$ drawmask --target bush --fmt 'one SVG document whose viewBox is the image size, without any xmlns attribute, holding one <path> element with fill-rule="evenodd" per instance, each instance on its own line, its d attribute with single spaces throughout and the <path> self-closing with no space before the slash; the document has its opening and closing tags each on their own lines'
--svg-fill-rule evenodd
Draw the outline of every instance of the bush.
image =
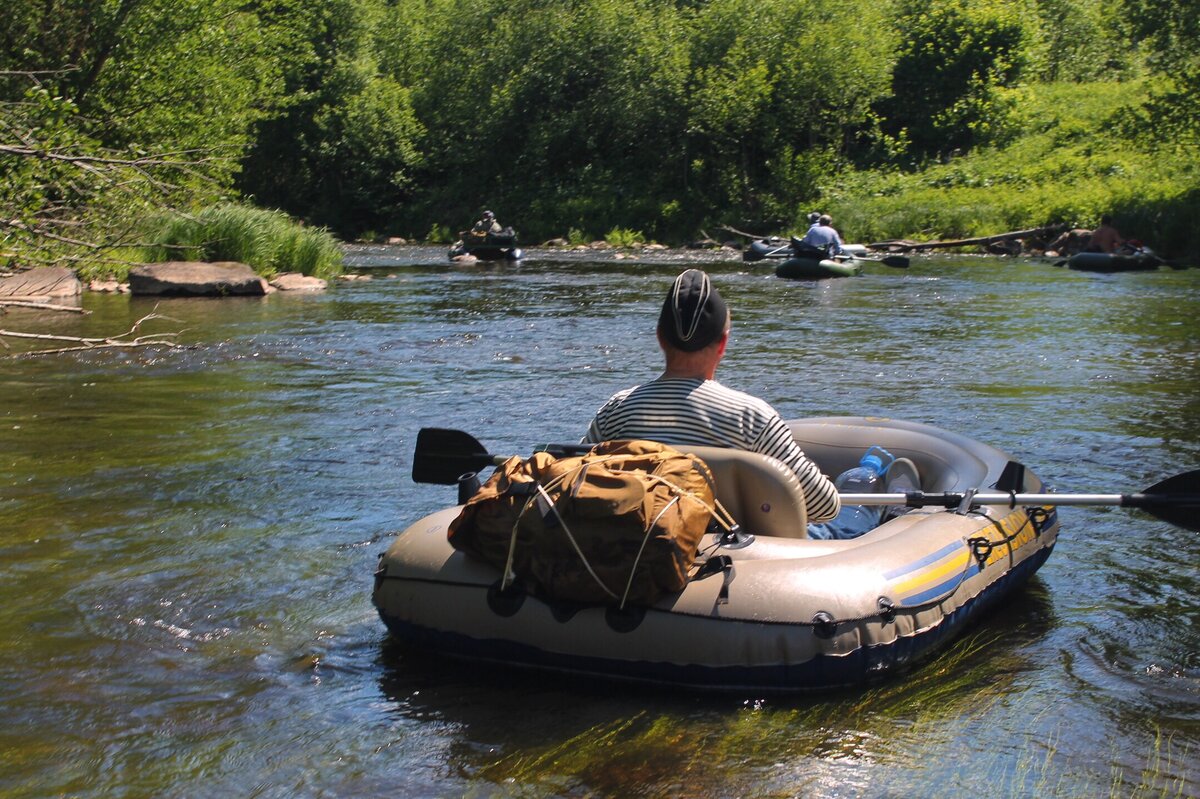
<svg viewBox="0 0 1200 799">
<path fill-rule="evenodd" d="M 432 244 L 448 244 L 454 241 L 454 238 L 449 227 L 439 223 L 433 223 L 426 237 L 426 242 Z"/>
<path fill-rule="evenodd" d="M 1020 11 L 1014 5 L 968 0 L 906 0 L 901 3 L 897 26 L 904 34 L 893 73 L 892 96 L 880 103 L 887 132 L 897 136 L 904 130 L 917 157 L 943 154 L 995 140 L 1004 130 L 1018 99 L 1004 89 L 1015 86 L 1027 61 L 1027 33 Z"/>
<path fill-rule="evenodd" d="M 605 235 L 605 240 L 610 246 L 618 248 L 628 248 L 637 247 L 645 244 L 645 237 L 642 232 L 621 228 L 613 228 Z"/>
<path fill-rule="evenodd" d="M 336 239 L 326 229 L 304 227 L 283 213 L 231 204 L 208 207 L 195 216 L 170 214 L 157 217 L 149 223 L 147 235 L 152 244 L 144 254 L 148 261 L 174 260 L 237 261 L 250 265 L 257 273 L 268 277 L 280 272 L 296 272 L 323 278 L 334 277 L 342 271 L 342 250 Z"/>
</svg>

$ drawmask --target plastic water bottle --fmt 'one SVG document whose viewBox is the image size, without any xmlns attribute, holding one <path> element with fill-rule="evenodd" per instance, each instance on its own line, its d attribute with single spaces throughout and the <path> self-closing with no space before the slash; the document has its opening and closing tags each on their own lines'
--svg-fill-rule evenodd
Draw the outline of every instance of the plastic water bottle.
<svg viewBox="0 0 1200 799">
<path fill-rule="evenodd" d="M 843 505 L 837 517 L 832 522 L 809 525 L 809 537 L 820 539 L 848 539 L 857 537 L 880 524 L 884 508 L 879 506 Z M 881 447 L 873 446 L 864 453 L 857 466 L 842 473 L 833 482 L 839 493 L 875 493 L 883 489 L 885 466 L 883 458 L 887 457 L 889 465 L 895 458 Z"/>
</svg>

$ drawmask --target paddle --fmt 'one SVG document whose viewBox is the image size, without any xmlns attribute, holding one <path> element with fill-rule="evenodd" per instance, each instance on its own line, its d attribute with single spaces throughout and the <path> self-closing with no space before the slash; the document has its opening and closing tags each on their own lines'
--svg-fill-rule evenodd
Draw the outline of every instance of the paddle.
<svg viewBox="0 0 1200 799">
<path fill-rule="evenodd" d="M 856 260 L 860 261 L 881 263 L 889 267 L 902 268 L 908 268 L 910 264 L 910 260 L 908 257 L 896 255 L 889 255 L 878 258 L 872 258 L 861 255 L 844 253 L 832 257 L 836 260 Z M 795 236 L 791 239 L 794 253 L 801 242 Z M 815 253 L 810 257 L 822 257 Z"/>
<path fill-rule="evenodd" d="M 749 251 L 743 255 L 743 260 L 753 261 L 771 258 L 779 258 L 786 259 L 794 256 L 795 248 L 801 240 L 792 236 L 790 240 L 775 248 L 763 253 L 754 253 L 752 257 L 747 257 L 754 251 Z M 908 268 L 911 260 L 906 256 L 890 255 L 879 258 L 872 258 L 860 255 L 846 253 L 842 255 L 834 256 L 835 259 L 848 259 L 881 263 L 889 267 L 902 268 Z M 762 243 L 770 246 L 770 240 L 762 239 Z"/>
<path fill-rule="evenodd" d="M 761 253 L 751 248 L 743 253 L 743 261 L 756 261 L 771 258 L 786 258 L 791 254 L 784 252 L 790 248 L 789 242 L 785 242 L 779 246 Z M 771 240 L 765 239 L 760 239 L 761 243 L 767 246 L 771 246 Z"/>
<path fill-rule="evenodd" d="M 1115 506 L 1141 509 L 1160 519 L 1193 531 L 1200 531 L 1200 470 L 1191 470 L 1163 480 L 1139 493 L 1129 494 L 1038 494 L 983 492 L 841 494 L 840 499 L 844 505 L 887 505 L 959 507 L 966 501 L 969 507 L 985 505 L 1012 506 Z M 456 486 L 460 476 L 502 463 L 511 456 L 490 454 L 471 434 L 458 430 L 437 428 L 423 428 L 418 432 L 411 478 L 416 482 Z M 537 449 L 559 457 L 586 452 L 592 447 L 586 444 L 540 445 Z"/>
<path fill-rule="evenodd" d="M 858 261 L 882 263 L 887 266 L 899 268 L 908 268 L 910 262 L 908 258 L 903 256 L 886 256 L 882 258 L 870 258 L 858 255 L 835 255 L 832 260 L 843 261 Z"/>
<path fill-rule="evenodd" d="M 878 494 L 840 494 L 841 502 L 846 505 L 905 505 L 909 507 L 937 506 L 957 507 L 966 502 L 970 507 L 986 505 L 1011 506 L 1115 506 L 1141 509 L 1162 520 L 1193 531 L 1200 531 L 1200 468 L 1175 475 L 1159 482 L 1139 493 L 1127 494 L 1070 494 L 1048 493 L 1036 494 L 987 492 L 967 493 L 931 493 L 921 492 Z"/>
<path fill-rule="evenodd" d="M 878 262 L 890 267 L 901 268 L 908 268 L 910 264 L 910 259 L 904 256 L 890 255 L 879 258 L 869 258 L 861 256 L 854 256 L 856 260 Z"/>
<path fill-rule="evenodd" d="M 418 434 L 414 456 L 412 475 L 414 482 L 448 485 L 457 484 L 461 475 L 504 463 L 510 456 L 489 454 L 481 443 L 468 433 L 454 429 L 422 428 Z M 588 452 L 592 445 L 556 444 L 552 445 L 541 445 L 538 449 L 560 457 L 568 454 Z"/>
</svg>

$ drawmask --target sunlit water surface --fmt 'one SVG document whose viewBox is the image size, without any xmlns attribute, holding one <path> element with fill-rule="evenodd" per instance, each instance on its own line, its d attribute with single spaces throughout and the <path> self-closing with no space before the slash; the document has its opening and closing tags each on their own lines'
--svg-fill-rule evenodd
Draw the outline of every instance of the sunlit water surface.
<svg viewBox="0 0 1200 799">
<path fill-rule="evenodd" d="M 689 258 L 704 262 L 734 310 L 733 338 L 719 378 L 771 401 L 785 417 L 866 413 L 929 422 L 1004 448 L 1062 492 L 1131 492 L 1200 463 L 1200 271 L 1101 275 L 1070 272 L 1044 262 L 990 258 L 917 258 L 907 271 L 874 265 L 860 278 L 814 283 L 779 281 L 767 267 L 716 255 L 564 256 L 534 251 L 524 263 L 450 268 L 441 249 L 356 247 L 349 262 L 372 280 L 336 282 L 325 294 L 160 302 L 146 329 L 180 331 L 187 350 L 112 350 L 0 361 L 0 794 L 8 797 L 309 796 L 1200 796 L 1200 536 L 1132 511 L 1066 508 L 1058 549 L 1029 586 L 940 655 L 908 674 L 863 691 L 793 698 L 673 694 L 451 664 L 398 650 L 369 601 L 376 556 L 407 523 L 453 501 L 452 490 L 410 481 L 413 440 L 422 425 L 466 429 L 497 453 L 529 452 L 536 442 L 577 440 L 595 408 L 614 391 L 653 376 L 660 361 L 651 332 L 667 283 Z M 13 310 L 0 327 L 81 335 L 115 335 L 157 307 L 152 300 L 87 294 L 88 317 Z"/>
</svg>

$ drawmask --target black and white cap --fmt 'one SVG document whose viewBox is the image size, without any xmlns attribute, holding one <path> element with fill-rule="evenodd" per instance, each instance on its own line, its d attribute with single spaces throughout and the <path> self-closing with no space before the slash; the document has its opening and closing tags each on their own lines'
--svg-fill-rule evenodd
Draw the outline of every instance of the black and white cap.
<svg viewBox="0 0 1200 799">
<path fill-rule="evenodd" d="M 673 283 L 664 302 L 658 323 L 658 330 L 666 342 L 677 349 L 686 352 L 693 352 L 703 349 L 719 339 L 724 333 L 729 314 L 727 305 L 711 281 L 708 274 L 698 269 L 688 269 L 679 275 Z"/>
</svg>

